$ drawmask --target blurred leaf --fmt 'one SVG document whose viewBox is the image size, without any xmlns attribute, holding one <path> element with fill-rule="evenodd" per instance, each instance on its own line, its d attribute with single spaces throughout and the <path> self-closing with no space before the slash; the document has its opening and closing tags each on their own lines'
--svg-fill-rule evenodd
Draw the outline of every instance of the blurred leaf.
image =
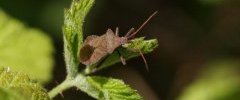
<svg viewBox="0 0 240 100">
<path fill-rule="evenodd" d="M 79 54 L 81 46 L 83 42 L 83 26 L 84 20 L 87 14 L 92 6 L 94 2 L 94 0 L 73 0 L 70 9 L 65 10 L 65 16 L 63 29 L 64 35 L 64 45 L 65 63 L 66 61 L 68 75 L 70 75 L 70 77 L 74 77 L 78 74 L 77 73 L 79 62 Z"/>
<path fill-rule="evenodd" d="M 52 57 L 53 49 L 50 38 L 43 33 L 42 31 L 24 26 L 22 23 L 12 18 L 7 15 L 0 9 L 0 65 L 5 66 L 10 66 L 12 70 L 18 71 L 22 71 L 28 74 L 34 79 L 36 79 L 42 82 L 44 82 L 48 81 L 51 77 L 51 75 L 53 63 Z"/>
<path fill-rule="evenodd" d="M 77 78 L 79 82 L 75 84 L 77 85 L 76 86 L 80 88 L 80 89 L 88 94 L 93 97 L 99 100 L 142 100 L 142 98 L 137 92 L 137 91 L 132 89 L 122 81 L 121 80 L 109 78 L 96 76 L 89 76 L 86 78 L 81 76 L 77 76 L 79 77 Z M 75 82 L 77 82 L 76 80 Z"/>
<path fill-rule="evenodd" d="M 12 72 L 9 68 L 5 69 L 1 68 L 3 69 L 0 69 L 0 100 L 50 100 L 46 91 L 38 84 L 29 79 L 29 78 L 26 74 L 14 72 Z"/>
<path fill-rule="evenodd" d="M 196 81 L 194 82 L 188 87 L 187 88 L 180 97 L 179 100 L 238 100 L 240 97 L 240 71 L 240 62 L 237 60 L 232 60 L 226 59 L 224 60 L 218 60 L 211 63 L 206 66 L 206 69 L 203 70 L 202 73 Z"/>
<path fill-rule="evenodd" d="M 14 91 L 9 89 L 1 88 L 0 86 L 0 100 L 27 100 L 27 99 L 21 96 L 20 93 L 19 93 L 16 91 Z"/>
</svg>

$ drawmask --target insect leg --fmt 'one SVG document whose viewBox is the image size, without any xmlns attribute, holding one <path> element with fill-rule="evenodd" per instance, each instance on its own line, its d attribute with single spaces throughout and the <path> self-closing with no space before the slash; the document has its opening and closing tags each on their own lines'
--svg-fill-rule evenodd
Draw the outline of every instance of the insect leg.
<svg viewBox="0 0 240 100">
<path fill-rule="evenodd" d="M 149 68 L 146 60 L 141 50 L 138 48 L 138 50 L 145 64 L 146 70 L 149 71 Z"/>
<path fill-rule="evenodd" d="M 119 50 L 117 50 L 118 53 L 120 57 L 120 59 L 123 65 L 126 65 L 126 60 L 125 59 L 121 54 Z"/>
</svg>

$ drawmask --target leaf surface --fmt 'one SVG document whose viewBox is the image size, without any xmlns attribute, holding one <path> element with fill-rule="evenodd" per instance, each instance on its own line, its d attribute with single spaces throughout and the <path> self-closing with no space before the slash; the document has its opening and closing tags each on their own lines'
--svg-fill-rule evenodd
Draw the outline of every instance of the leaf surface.
<svg viewBox="0 0 240 100">
<path fill-rule="evenodd" d="M 91 96 L 99 100 L 142 100 L 142 97 L 138 94 L 136 90 L 133 90 L 130 86 L 126 85 L 123 81 L 116 79 L 104 77 L 96 76 L 88 76 L 87 78 L 83 76 L 79 75 L 77 78 L 76 83 L 74 83 L 76 87 L 77 87 L 81 90 L 85 92 Z"/>
<path fill-rule="evenodd" d="M 1 68 L 0 71 L 0 100 L 50 100 L 48 96 L 47 91 L 41 87 L 41 85 L 29 79 L 29 77 L 25 74 L 18 72 L 13 72 L 8 68 L 5 69 Z"/>
<path fill-rule="evenodd" d="M 53 48 L 52 43 L 49 37 L 45 35 L 46 34 L 41 31 L 36 29 L 30 28 L 26 26 L 19 21 L 12 18 L 7 15 L 0 9 L 0 66 L 10 66 L 11 69 L 17 71 L 21 71 L 29 75 L 34 79 L 36 79 L 42 82 L 44 82 L 48 81 L 51 77 L 53 62 L 52 56 L 53 50 Z"/>
</svg>

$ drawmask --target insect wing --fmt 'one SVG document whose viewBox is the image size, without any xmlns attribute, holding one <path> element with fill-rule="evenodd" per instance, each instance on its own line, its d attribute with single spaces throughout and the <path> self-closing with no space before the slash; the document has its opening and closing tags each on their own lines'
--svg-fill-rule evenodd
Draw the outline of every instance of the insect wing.
<svg viewBox="0 0 240 100">
<path fill-rule="evenodd" d="M 89 36 L 85 39 L 84 44 L 89 44 L 90 45 L 92 41 L 93 41 L 99 38 L 100 37 L 96 35 L 92 35 L 90 36 Z"/>
<path fill-rule="evenodd" d="M 120 37 L 115 35 L 113 31 L 110 29 L 108 29 L 106 33 L 106 38 L 107 50 L 110 55 L 115 49 L 121 45 L 120 41 Z"/>
</svg>

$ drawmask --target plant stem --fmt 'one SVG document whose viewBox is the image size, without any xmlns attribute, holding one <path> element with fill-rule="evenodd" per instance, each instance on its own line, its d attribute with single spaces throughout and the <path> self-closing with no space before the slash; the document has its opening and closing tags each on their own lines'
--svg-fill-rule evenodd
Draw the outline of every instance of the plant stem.
<svg viewBox="0 0 240 100">
<path fill-rule="evenodd" d="M 49 97 L 52 99 L 57 95 L 63 91 L 67 89 L 68 89 L 74 85 L 71 84 L 71 80 L 65 79 L 67 80 L 65 80 L 60 84 L 56 87 L 52 89 L 52 90 L 48 92 Z"/>
</svg>

